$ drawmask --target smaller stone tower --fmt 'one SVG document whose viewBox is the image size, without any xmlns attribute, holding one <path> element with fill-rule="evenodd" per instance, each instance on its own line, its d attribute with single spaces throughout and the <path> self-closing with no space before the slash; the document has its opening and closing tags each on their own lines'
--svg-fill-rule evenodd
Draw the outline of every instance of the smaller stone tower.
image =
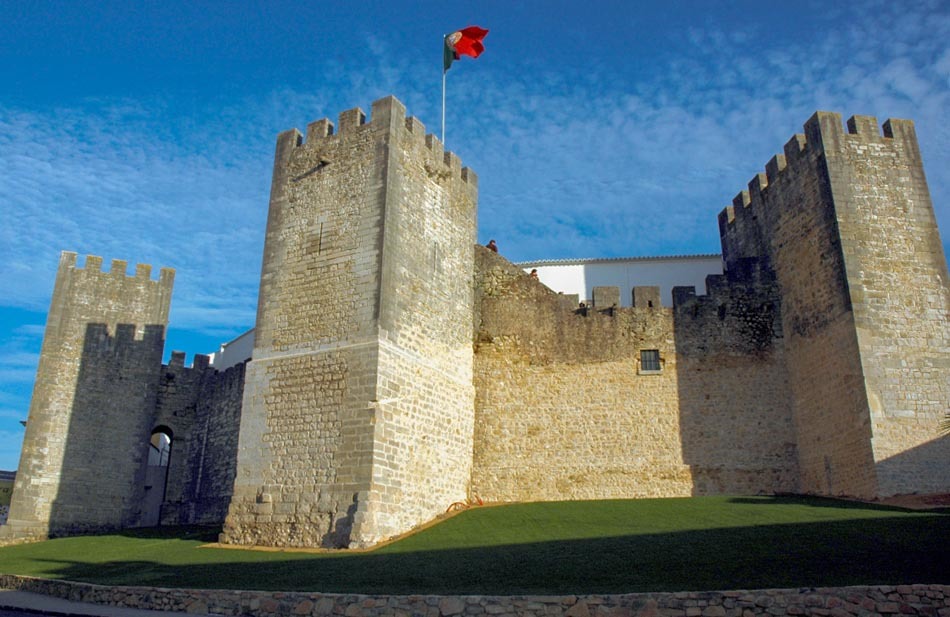
<svg viewBox="0 0 950 617">
<path fill-rule="evenodd" d="M 441 514 L 452 503 L 466 498 L 471 475 L 474 395 L 472 380 L 473 248 L 476 237 L 477 177 L 438 141 L 391 96 L 374 102 L 370 122 L 359 108 L 341 113 L 337 133 L 326 119 L 308 125 L 306 144 L 297 129 L 279 134 L 265 243 L 253 358 L 247 367 L 234 494 L 221 538 L 223 542 L 283 546 L 364 546 L 406 531 Z"/>
<path fill-rule="evenodd" d="M 774 272 L 781 292 L 783 325 L 801 474 L 800 490 L 811 493 L 872 497 L 912 492 L 930 493 L 950 490 L 945 462 L 950 456 L 950 440 L 937 429 L 950 399 L 950 282 L 912 121 L 890 119 L 879 130 L 874 116 L 853 116 L 845 129 L 839 114 L 818 111 L 783 149 L 718 218 L 727 271 L 737 267 L 745 257 L 761 257 Z"/>
<path fill-rule="evenodd" d="M 163 268 L 158 281 L 151 280 L 149 265 L 137 265 L 134 277 L 126 276 L 127 262 L 113 259 L 110 273 L 101 271 L 102 258 L 88 255 L 84 268 L 76 268 L 77 254 L 65 251 L 61 257 L 51 303 L 8 521 L 3 533 L 12 538 L 34 538 L 137 525 L 144 492 L 145 465 L 160 371 L 174 272 Z"/>
</svg>

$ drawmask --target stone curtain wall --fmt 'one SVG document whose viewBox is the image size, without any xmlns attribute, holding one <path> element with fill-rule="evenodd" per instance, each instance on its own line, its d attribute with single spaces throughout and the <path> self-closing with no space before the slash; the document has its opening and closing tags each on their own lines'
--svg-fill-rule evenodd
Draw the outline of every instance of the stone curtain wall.
<svg viewBox="0 0 950 617">
<path fill-rule="evenodd" d="M 238 364 L 221 373 L 209 367 L 207 356 L 197 355 L 192 368 L 184 367 L 184 355 L 175 352 L 169 365 L 163 367 L 164 374 L 160 390 L 156 426 L 167 426 L 174 432 L 165 500 L 161 509 L 161 522 L 166 525 L 189 524 L 221 524 L 224 520 L 233 490 L 245 364 Z"/>
<path fill-rule="evenodd" d="M 794 492 L 798 490 L 797 452 L 780 312 L 781 302 L 774 279 L 757 260 L 748 260 L 725 275 L 707 277 L 706 295 L 696 296 L 693 288 L 675 287 L 674 329 L 677 354 L 677 391 L 684 462 L 691 466 L 695 494 L 744 494 Z"/>
<path fill-rule="evenodd" d="M 717 277 L 707 296 L 696 297 L 692 289 L 679 292 L 674 310 L 641 302 L 630 308 L 595 307 L 578 312 L 575 299 L 555 294 L 496 254 L 476 246 L 478 312 L 475 373 L 476 393 L 475 455 L 472 491 L 488 501 L 621 498 L 791 491 L 797 487 L 796 455 L 778 318 L 774 282 L 750 278 L 742 284 Z M 658 349 L 663 370 L 645 374 L 639 365 L 641 349 Z"/>
<path fill-rule="evenodd" d="M 252 617 L 316 616 L 343 615 L 350 617 L 402 617 L 406 615 L 421 615 L 427 617 L 452 617 L 458 615 L 486 615 L 534 617 L 790 617 L 873 617 L 902 616 L 947 617 L 950 613 L 950 586 L 933 584 L 857 586 L 836 588 L 820 588 L 585 595 L 509 596 L 471 595 L 467 596 L 407 595 L 374 596 L 355 594 L 172 589 L 148 587 L 111 587 L 0 574 L 0 588 L 38 593 L 58 598 L 124 608 L 172 611 L 183 613 Z"/>
<path fill-rule="evenodd" d="M 671 309 L 617 309 L 602 313 L 592 308 L 584 316 L 572 305 L 499 255 L 481 247 L 475 247 L 480 304 L 476 343 L 476 389 L 475 459 L 471 491 L 486 501 L 524 501 L 689 495 L 693 486 L 681 453 Z M 659 349 L 665 369 L 658 375 L 637 375 L 640 349 Z"/>
<path fill-rule="evenodd" d="M 161 523 L 170 524 L 178 519 L 173 514 L 181 500 L 181 495 L 190 471 L 187 464 L 192 444 L 192 429 L 195 418 L 195 412 L 202 389 L 202 383 L 209 372 L 206 367 L 207 356 L 196 356 L 194 360 L 196 367 L 185 367 L 185 352 L 173 351 L 168 365 L 162 365 L 161 379 L 159 385 L 155 416 L 151 430 L 161 427 L 171 432 L 171 449 L 165 485 L 164 501 L 161 506 L 160 517 Z M 158 487 L 152 490 L 163 490 Z"/>
<path fill-rule="evenodd" d="M 222 538 L 224 542 L 289 546 L 341 546 L 371 543 L 425 522 L 465 495 L 471 446 L 471 247 L 475 232 L 476 178 L 414 119 L 405 117 L 405 108 L 391 96 L 374 103 L 370 123 L 359 108 L 341 113 L 337 133 L 326 119 L 308 125 L 306 144 L 296 129 L 279 135 L 265 247 L 254 354 L 247 369 L 235 490 Z"/>
<path fill-rule="evenodd" d="M 174 271 L 162 268 L 159 281 L 151 280 L 151 266 L 137 264 L 135 276 L 127 276 L 127 262 L 113 259 L 109 273 L 101 271 L 102 258 L 88 256 L 84 268 L 76 268 L 76 253 L 62 253 L 46 327 L 27 428 L 7 525 L 1 529 L 5 537 L 35 537 L 132 526 L 137 522 L 144 486 L 145 462 L 157 391 Z"/>
<path fill-rule="evenodd" d="M 840 117 L 829 113 L 822 123 L 822 138 L 835 205 L 870 412 L 879 496 L 910 492 L 934 493 L 950 491 L 950 477 L 945 468 L 950 456 L 950 437 L 941 436 L 937 426 L 950 406 L 950 280 L 912 122 L 904 120 L 887 120 L 882 133 L 874 117 L 856 116 L 849 120 L 847 133 L 843 131 Z"/>
</svg>

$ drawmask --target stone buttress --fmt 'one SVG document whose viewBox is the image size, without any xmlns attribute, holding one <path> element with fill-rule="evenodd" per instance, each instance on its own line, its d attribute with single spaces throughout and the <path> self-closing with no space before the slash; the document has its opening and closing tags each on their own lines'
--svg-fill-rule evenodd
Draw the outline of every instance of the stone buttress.
<svg viewBox="0 0 950 617">
<path fill-rule="evenodd" d="M 241 421 L 235 489 L 221 540 L 228 543 L 286 546 L 365 546 L 408 530 L 441 514 L 452 503 L 466 498 L 471 474 L 474 392 L 472 376 L 473 247 L 476 231 L 477 177 L 413 118 L 406 118 L 403 105 L 390 96 L 374 103 L 369 122 L 359 108 L 341 113 L 336 133 L 327 119 L 308 125 L 306 142 L 296 129 L 278 136 L 262 271 L 253 360 L 248 364 Z"/>
</svg>

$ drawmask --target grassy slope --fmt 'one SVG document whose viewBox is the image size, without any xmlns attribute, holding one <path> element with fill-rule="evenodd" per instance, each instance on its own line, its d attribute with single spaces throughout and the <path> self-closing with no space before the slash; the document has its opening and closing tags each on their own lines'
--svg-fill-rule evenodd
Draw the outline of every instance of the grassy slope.
<svg viewBox="0 0 950 617">
<path fill-rule="evenodd" d="M 103 583 L 193 587 L 399 593 L 478 593 L 482 594 L 612 592 L 787 587 L 881 583 L 950 583 L 950 512 L 919 512 L 821 499 L 708 497 L 685 499 L 541 503 L 474 509 L 410 537 L 368 553 L 309 554 L 197 548 L 215 537 L 214 531 L 181 529 L 66 539 L 0 549 L 0 572 Z"/>
</svg>

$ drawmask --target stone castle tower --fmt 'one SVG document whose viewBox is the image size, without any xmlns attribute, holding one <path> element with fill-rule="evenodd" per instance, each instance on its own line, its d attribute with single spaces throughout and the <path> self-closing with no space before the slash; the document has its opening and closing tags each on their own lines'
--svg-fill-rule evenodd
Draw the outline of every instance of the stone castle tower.
<svg viewBox="0 0 950 617">
<path fill-rule="evenodd" d="M 950 404 L 950 281 L 912 122 L 888 119 L 880 133 L 875 117 L 853 116 L 844 131 L 839 114 L 818 112 L 805 124 L 805 133 L 794 136 L 783 149 L 719 217 L 725 267 L 732 270 L 743 257 L 761 257 L 779 283 L 801 478 L 799 491 L 869 497 L 906 492 L 911 485 L 917 493 L 948 490 L 947 462 L 950 458 L 948 439 L 935 440 L 935 428 Z"/>
<path fill-rule="evenodd" d="M 816 113 L 719 217 L 725 273 L 707 278 L 705 293 L 674 287 L 672 308 L 661 305 L 658 288 L 642 283 L 632 289 L 633 307 L 620 307 L 620 288 L 594 288 L 593 306 L 578 309 L 577 298 L 555 293 L 497 254 L 476 245 L 477 178 L 391 96 L 373 103 L 369 122 L 359 108 L 341 113 L 336 129 L 325 119 L 278 136 L 252 360 L 219 373 L 200 355 L 188 369 L 180 352 L 160 365 L 173 272 L 151 281 L 145 265 L 129 278 L 121 261 L 104 275 L 99 258 L 88 258 L 83 270 L 67 252 L 60 266 L 8 525 L 0 527 L 0 539 L 40 537 L 149 524 L 145 444 L 156 429 L 173 435 L 171 462 L 154 517 L 164 524 L 224 523 L 221 542 L 278 546 L 366 546 L 410 530 L 474 495 L 495 502 L 795 492 L 861 498 L 950 491 L 950 438 L 937 429 L 950 401 L 950 281 L 912 123 L 888 119 L 881 134 L 873 117 L 855 116 L 844 127 L 838 114 Z"/>
<path fill-rule="evenodd" d="M 341 113 L 337 133 L 326 119 L 308 125 L 306 144 L 296 129 L 279 135 L 266 235 L 253 358 L 247 369 L 234 495 L 221 539 L 226 542 L 289 546 L 369 544 L 434 518 L 450 503 L 466 498 L 471 469 L 474 389 L 472 383 L 472 247 L 476 238 L 476 176 L 440 145 L 393 97 L 374 102 L 369 123 L 359 108 Z"/>
<path fill-rule="evenodd" d="M 174 271 L 162 268 L 159 281 L 150 280 L 151 266 L 137 265 L 134 277 L 126 276 L 127 262 L 113 259 L 109 273 L 101 272 L 102 258 L 88 257 L 84 269 L 76 268 L 77 254 L 63 252 L 52 297 L 9 519 L 3 530 L 4 536 L 35 537 L 71 534 L 108 527 L 119 528 L 141 524 L 139 504 L 144 498 L 144 475 L 151 416 L 156 403 Z"/>
</svg>

